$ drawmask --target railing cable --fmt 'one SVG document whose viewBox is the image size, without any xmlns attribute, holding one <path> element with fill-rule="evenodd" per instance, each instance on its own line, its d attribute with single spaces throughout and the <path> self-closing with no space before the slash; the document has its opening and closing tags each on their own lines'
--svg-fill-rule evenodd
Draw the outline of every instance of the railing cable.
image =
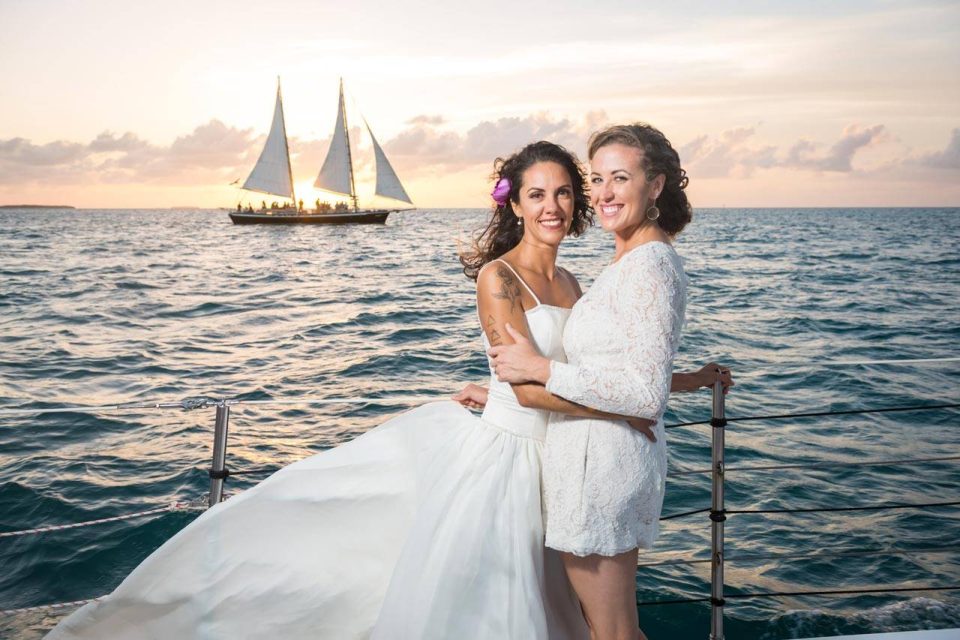
<svg viewBox="0 0 960 640">
<path fill-rule="evenodd" d="M 946 403 L 934 405 L 921 405 L 902 407 L 895 407 L 876 409 L 811 412 L 757 416 L 731 417 L 726 418 L 727 422 L 740 422 L 794 418 L 831 416 L 842 415 L 865 414 L 943 409 L 952 408 L 960 408 L 960 403 Z M 711 420 L 677 423 L 665 425 L 665 428 L 674 428 L 710 424 Z"/>
<path fill-rule="evenodd" d="M 188 397 L 176 402 L 134 402 L 104 405 L 68 406 L 56 408 L 0 408 L 0 416 L 42 414 L 72 412 L 89 413 L 109 411 L 120 411 L 146 409 L 160 410 L 169 409 L 191 410 L 213 406 L 219 401 L 204 397 Z"/>
<path fill-rule="evenodd" d="M 250 400 L 236 399 L 218 400 L 206 397 L 190 397 L 177 402 L 137 402 L 103 405 L 80 405 L 55 408 L 0 408 L 0 416 L 27 415 L 70 412 L 81 413 L 90 413 L 150 409 L 160 410 L 171 409 L 191 410 L 216 406 L 224 402 L 232 406 L 245 405 L 332 405 L 355 404 L 408 404 L 449 400 L 449 397 L 436 395 L 426 396 L 411 396 L 310 398 Z"/>
<path fill-rule="evenodd" d="M 34 612 L 58 610 L 70 607 L 76 607 L 100 600 L 107 596 L 99 596 L 99 597 L 81 600 L 28 607 L 8 609 L 0 610 L 0 615 L 9 615 Z"/>
<path fill-rule="evenodd" d="M 701 513 L 705 513 L 710 511 L 709 507 L 703 508 L 684 512 L 676 513 L 660 517 L 659 520 L 662 521 L 670 520 Z"/>
<path fill-rule="evenodd" d="M 908 504 L 894 504 L 861 506 L 839 507 L 795 508 L 773 509 L 726 509 L 725 514 L 779 514 L 853 511 L 881 510 L 912 509 L 929 508 L 960 505 L 960 500 L 954 501 Z"/>
<path fill-rule="evenodd" d="M 762 592 L 738 594 L 724 594 L 724 600 L 772 597 L 805 596 L 846 595 L 878 594 L 908 592 L 928 592 L 960 590 L 960 585 L 952 585 L 948 586 L 912 587 L 894 587 L 863 589 L 837 590 L 777 592 Z M 710 602 L 712 598 L 706 597 L 699 598 L 688 598 L 668 600 L 638 602 L 636 606 L 651 606 Z"/>
<path fill-rule="evenodd" d="M 257 468 L 238 470 L 231 469 L 227 471 L 227 476 L 263 474 L 261 473 L 271 474 L 278 471 L 283 467 L 265 467 L 263 468 Z"/>
<path fill-rule="evenodd" d="M 11 537 L 16 537 L 24 535 L 36 534 L 90 526 L 113 522 L 163 514 L 168 512 L 189 510 L 196 507 L 192 504 L 187 502 L 175 502 L 166 506 L 133 513 L 70 524 L 53 525 L 9 532 L 0 532 L 0 538 Z"/>
<path fill-rule="evenodd" d="M 942 357 L 936 358 L 900 359 L 855 360 L 819 361 L 815 363 L 803 362 L 779 362 L 775 364 L 778 372 L 803 368 L 808 369 L 814 369 L 820 367 L 837 367 L 850 366 L 883 365 L 919 364 L 956 362 L 960 361 L 960 357 Z M 758 368 L 774 364 L 767 362 L 758 362 L 742 361 L 734 366 L 748 368 L 752 372 Z"/>
<path fill-rule="evenodd" d="M 960 456 L 943 456 L 939 457 L 933 457 L 902 459 L 887 459 L 863 461 L 831 461 L 796 464 L 744 466 L 725 467 L 725 472 L 743 472 L 800 469 L 836 468 L 849 467 L 896 465 L 906 465 L 918 463 L 950 461 L 960 460 Z M 682 469 L 670 472 L 669 476 L 674 476 L 711 473 L 713 469 L 705 468 L 703 469 Z"/>
<path fill-rule="evenodd" d="M 725 556 L 725 562 L 746 562 L 775 560 L 779 561 L 800 560 L 816 560 L 824 558 L 892 555 L 921 555 L 931 553 L 960 553 L 960 548 L 953 544 L 951 545 L 905 549 L 880 548 L 876 549 L 843 549 L 832 551 L 821 551 L 810 553 L 773 554 L 729 554 Z M 679 558 L 675 559 L 638 563 L 637 567 L 652 567 L 674 565 L 706 564 L 711 562 L 711 558 Z"/>
<path fill-rule="evenodd" d="M 740 422 L 794 418 L 862 414 L 931 410 L 952 408 L 956 408 L 960 407 L 960 403 L 946 403 L 948 404 L 928 405 L 921 405 L 902 407 L 894 407 L 877 409 L 812 412 L 789 414 L 783 414 L 760 416 L 749 416 L 743 417 L 727 418 L 728 422 Z"/>
</svg>

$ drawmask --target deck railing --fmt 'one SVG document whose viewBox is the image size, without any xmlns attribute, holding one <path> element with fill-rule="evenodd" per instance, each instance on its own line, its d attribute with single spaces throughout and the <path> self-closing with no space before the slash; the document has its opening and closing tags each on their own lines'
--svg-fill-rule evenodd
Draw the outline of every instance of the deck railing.
<svg viewBox="0 0 960 640">
<path fill-rule="evenodd" d="M 711 607 L 709 638 L 723 640 L 724 611 L 728 601 L 767 597 L 849 595 L 875 593 L 925 592 L 960 590 L 960 584 L 917 587 L 888 586 L 860 589 L 725 594 L 724 570 L 726 561 L 785 560 L 867 555 L 956 552 L 956 544 L 910 549 L 845 549 L 804 554 L 740 554 L 727 558 L 724 551 L 725 523 L 729 515 L 753 513 L 799 513 L 936 508 L 960 505 L 960 498 L 930 502 L 787 509 L 727 509 L 724 497 L 725 476 L 728 471 L 759 472 L 789 469 L 814 469 L 879 465 L 909 465 L 960 460 L 960 455 L 886 459 L 819 462 L 800 464 L 747 466 L 727 468 L 724 457 L 726 430 L 731 423 L 843 415 L 952 410 L 960 408 L 959 402 L 854 410 L 803 412 L 773 415 L 726 417 L 723 387 L 717 382 L 712 389 L 712 414 L 710 420 L 665 425 L 668 429 L 704 425 L 711 426 L 711 465 L 709 469 L 686 469 L 670 472 L 671 476 L 711 473 L 711 503 L 709 507 L 660 516 L 663 521 L 708 513 L 711 545 L 709 559 L 682 559 L 638 563 L 638 568 L 668 565 L 710 563 L 710 595 L 702 597 L 637 602 L 638 606 L 709 603 Z M 0 409 L 0 416 L 23 415 L 69 411 L 90 413 L 140 411 L 146 409 L 175 410 L 215 409 L 211 463 L 209 470 L 210 490 L 204 501 L 207 509 L 223 500 L 225 481 L 232 475 L 273 472 L 276 468 L 232 470 L 227 465 L 228 436 L 231 407 L 239 405 L 307 405 L 390 404 L 411 405 L 437 397 L 391 397 L 249 400 L 221 398 L 194 397 L 175 402 L 135 403 L 78 407 Z M 42 526 L 16 531 L 0 532 L 0 539 L 95 525 L 110 522 L 158 516 L 170 511 L 203 508 L 197 503 L 176 502 L 165 506 L 127 514 L 71 524 Z M 61 610 L 96 600 L 101 597 L 85 600 L 0 610 L 0 614 Z M 960 357 L 916 360 L 869 361 L 889 364 L 958 361 Z"/>
</svg>

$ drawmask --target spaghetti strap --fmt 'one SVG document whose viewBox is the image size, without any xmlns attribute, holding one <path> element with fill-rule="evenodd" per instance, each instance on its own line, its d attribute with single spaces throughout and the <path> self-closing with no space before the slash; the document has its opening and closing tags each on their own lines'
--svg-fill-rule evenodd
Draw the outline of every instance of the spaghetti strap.
<svg viewBox="0 0 960 640">
<path fill-rule="evenodd" d="M 533 290 L 523 279 L 509 263 L 502 259 L 499 258 L 491 262 L 500 262 L 506 266 L 526 289 L 530 294 L 538 307 L 542 303 Z"/>
</svg>

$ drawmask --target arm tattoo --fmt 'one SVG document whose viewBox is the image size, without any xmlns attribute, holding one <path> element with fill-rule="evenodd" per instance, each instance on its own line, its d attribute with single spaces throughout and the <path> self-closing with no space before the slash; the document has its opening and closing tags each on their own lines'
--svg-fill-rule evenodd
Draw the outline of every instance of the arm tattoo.
<svg viewBox="0 0 960 640">
<path fill-rule="evenodd" d="M 506 300 L 510 301 L 510 309 L 512 313 L 514 306 L 520 301 L 521 291 L 519 284 L 516 278 L 509 269 L 503 266 L 498 266 L 497 275 L 500 279 L 501 285 L 500 292 L 493 294 L 494 298 Z"/>
<path fill-rule="evenodd" d="M 486 323 L 487 327 L 491 327 L 491 329 L 489 337 L 491 346 L 496 346 L 502 343 L 502 337 L 496 329 L 492 328 L 496 324 L 496 320 L 492 315 L 488 315 L 488 318 Z"/>
</svg>

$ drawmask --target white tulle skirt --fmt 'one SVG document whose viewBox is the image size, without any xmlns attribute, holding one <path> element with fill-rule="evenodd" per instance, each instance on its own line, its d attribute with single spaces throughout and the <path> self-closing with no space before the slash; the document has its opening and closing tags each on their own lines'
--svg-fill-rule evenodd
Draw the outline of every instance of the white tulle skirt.
<svg viewBox="0 0 960 640">
<path fill-rule="evenodd" d="M 84 606 L 59 624 L 48 639 L 246 639 L 269 638 L 378 639 L 587 638 L 587 630 L 556 553 L 544 548 L 540 493 L 541 442 L 492 426 L 451 401 L 429 404 L 399 416 L 344 445 L 286 467 L 263 482 L 205 512 L 146 559 L 104 600 Z"/>
</svg>

